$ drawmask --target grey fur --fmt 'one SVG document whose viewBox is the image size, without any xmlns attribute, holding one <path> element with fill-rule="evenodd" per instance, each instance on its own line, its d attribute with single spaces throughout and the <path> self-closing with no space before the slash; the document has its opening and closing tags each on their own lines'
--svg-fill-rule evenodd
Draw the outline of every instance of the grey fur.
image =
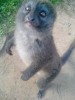
<svg viewBox="0 0 75 100">
<path fill-rule="evenodd" d="M 19 54 L 21 58 L 28 68 L 24 71 L 21 73 L 23 74 L 21 78 L 25 81 L 29 80 L 32 76 L 39 72 L 41 75 L 40 74 L 40 78 L 37 82 L 37 84 L 40 89 L 37 96 L 41 98 L 43 95 L 44 91 L 49 83 L 59 74 L 61 67 L 63 63 L 64 62 L 68 60 L 67 53 L 65 57 L 66 57 L 65 61 L 64 61 L 63 55 L 62 60 L 62 61 L 57 52 L 52 35 L 52 30 L 56 17 L 56 13 L 53 7 L 49 2 L 43 1 L 39 1 L 37 0 L 36 2 L 32 0 L 25 4 L 25 3 L 22 5 L 17 14 L 16 21 L 16 29 L 15 33 L 16 47 Z M 42 10 L 40 9 L 45 10 L 48 12 L 47 18 L 46 19 L 45 17 L 43 22 L 40 20 L 42 20 L 41 17 L 39 22 L 39 17 L 38 12 Z M 68 52 L 69 55 L 71 54 L 70 50 L 72 51 L 73 48 L 69 48 Z M 30 8 L 24 8 L 28 6 Z M 24 10 L 27 9 L 28 9 L 28 11 Z M 40 23 L 41 22 L 43 23 Z"/>
<path fill-rule="evenodd" d="M 50 2 L 49 2 L 45 0 L 40 0 L 42 1 L 36 0 L 31 0 L 26 3 L 23 3 L 23 4 L 19 10 L 16 17 L 16 28 L 15 33 L 12 38 L 16 41 L 15 42 L 16 48 L 20 57 L 26 65 L 26 70 L 22 72 L 22 80 L 26 81 L 30 79 L 31 77 L 37 73 L 38 76 L 38 71 L 40 74 L 38 82 L 37 80 L 37 85 L 40 89 L 38 93 L 38 99 L 39 97 L 41 98 L 44 94 L 44 92 L 48 85 L 59 73 L 63 64 L 66 62 L 72 51 L 75 46 L 75 41 L 73 41 L 73 42 L 68 50 L 63 56 L 64 57 L 60 57 L 56 49 L 53 38 L 52 33 L 53 26 L 56 18 L 56 14 L 55 10 Z M 8 51 L 10 51 L 11 47 L 13 42 L 9 42 L 6 44 L 11 44 L 8 47 Z M 39 15 L 42 14 L 46 17 L 45 18 L 43 18 Z M 42 12 L 40 14 L 39 10 L 40 12 L 42 8 Z M 46 11 L 44 14 L 44 10 Z M 10 40 L 12 40 L 11 37 Z M 4 47 L 6 45 L 5 43 Z M 27 8 L 28 7 L 30 8 Z M 46 13 L 46 16 L 45 15 Z"/>
<path fill-rule="evenodd" d="M 5 42 L 1 50 L 0 51 L 0 56 L 2 56 L 6 53 L 9 53 L 7 54 L 12 55 L 11 47 L 14 46 L 15 42 L 14 44 L 14 31 L 13 31 L 9 33 L 8 32 L 8 36 L 7 34 Z"/>
</svg>

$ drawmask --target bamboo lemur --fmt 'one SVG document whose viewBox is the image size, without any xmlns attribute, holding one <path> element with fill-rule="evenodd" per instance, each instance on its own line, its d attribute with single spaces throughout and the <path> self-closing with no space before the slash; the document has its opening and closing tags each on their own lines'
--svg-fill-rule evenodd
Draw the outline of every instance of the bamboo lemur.
<svg viewBox="0 0 75 100">
<path fill-rule="evenodd" d="M 49 1 L 45 0 L 30 0 L 28 1 L 22 5 L 18 11 L 16 18 L 16 28 L 14 34 L 10 40 L 5 44 L 9 44 L 6 46 L 5 47 L 5 51 L 6 49 L 8 53 L 11 54 L 11 46 L 13 43 L 9 41 L 11 41 L 15 40 L 15 42 L 16 48 L 20 57 L 26 65 L 26 70 L 22 72 L 22 80 L 26 81 L 30 79 L 33 75 L 37 73 L 38 74 L 37 72 L 39 72 L 40 77 L 37 82 L 37 84 L 40 89 L 38 93 L 38 97 L 42 97 L 44 93 L 44 91 L 50 82 L 59 74 L 61 67 L 67 60 L 72 51 L 75 46 L 75 41 L 73 41 L 73 42 L 66 53 L 65 53 L 63 57 L 59 57 L 59 53 L 58 55 L 54 42 L 52 34 L 53 27 L 56 17 L 56 12 L 52 5 Z"/>
</svg>

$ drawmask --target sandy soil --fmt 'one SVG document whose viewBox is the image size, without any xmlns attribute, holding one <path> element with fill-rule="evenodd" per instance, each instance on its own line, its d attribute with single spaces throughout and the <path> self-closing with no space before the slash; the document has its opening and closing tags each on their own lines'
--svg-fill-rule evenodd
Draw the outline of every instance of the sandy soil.
<svg viewBox="0 0 75 100">
<path fill-rule="evenodd" d="M 37 97 L 38 88 L 37 87 L 35 83 L 36 77 L 36 75 L 28 81 L 26 82 L 21 80 L 21 72 L 24 68 L 25 66 L 14 49 L 13 50 L 13 56 L 6 55 L 0 58 L 0 100 L 38 100 Z M 75 51 L 74 49 L 66 64 L 63 66 L 61 71 L 57 78 L 51 83 L 49 89 L 47 91 L 45 97 L 41 100 L 75 100 Z M 75 19 L 72 18 L 65 13 L 60 11 L 59 10 L 58 14 L 53 31 L 54 33 L 53 32 L 54 39 L 58 52 L 60 55 L 61 56 L 68 48 L 70 44 L 75 37 Z"/>
</svg>

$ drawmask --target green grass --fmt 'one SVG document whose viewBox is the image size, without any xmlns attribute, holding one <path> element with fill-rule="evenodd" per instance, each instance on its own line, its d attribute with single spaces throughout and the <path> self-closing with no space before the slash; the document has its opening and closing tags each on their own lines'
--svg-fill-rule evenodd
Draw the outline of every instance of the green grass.
<svg viewBox="0 0 75 100">
<path fill-rule="evenodd" d="M 62 0 L 49 0 L 54 4 L 60 4 Z"/>
<path fill-rule="evenodd" d="M 11 31 L 14 25 L 15 16 L 16 12 L 22 1 L 23 0 L 0 0 L 0 36 L 1 36 L 8 33 L 10 31 Z"/>
<path fill-rule="evenodd" d="M 15 24 L 15 20 L 14 22 L 15 18 L 15 16 L 19 6 L 20 6 L 23 0 L 0 0 L 0 36 L 4 36 L 3 35 L 8 33 L 8 32 L 12 30 Z M 57 4 L 61 2 L 61 0 L 50 0 L 53 4 Z"/>
</svg>

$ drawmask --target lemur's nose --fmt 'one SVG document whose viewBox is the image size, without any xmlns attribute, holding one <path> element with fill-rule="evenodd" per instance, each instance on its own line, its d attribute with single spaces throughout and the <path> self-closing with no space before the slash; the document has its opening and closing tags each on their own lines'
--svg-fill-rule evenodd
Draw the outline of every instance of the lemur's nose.
<svg viewBox="0 0 75 100">
<path fill-rule="evenodd" d="M 32 16 L 29 16 L 28 19 L 31 23 L 32 22 L 36 19 Z"/>
</svg>

